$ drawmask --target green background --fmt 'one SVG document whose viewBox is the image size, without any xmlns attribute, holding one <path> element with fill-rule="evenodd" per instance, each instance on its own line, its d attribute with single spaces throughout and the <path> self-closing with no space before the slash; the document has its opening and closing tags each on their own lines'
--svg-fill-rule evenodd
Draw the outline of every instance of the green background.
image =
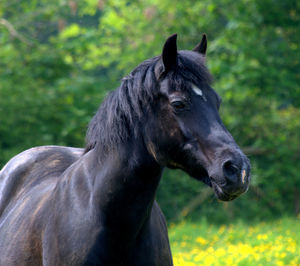
<svg viewBox="0 0 300 266">
<path fill-rule="evenodd" d="M 223 99 L 220 112 L 225 125 L 252 161 L 252 183 L 248 193 L 233 202 L 226 203 L 218 202 L 210 189 L 179 171 L 166 170 L 158 192 L 158 200 L 169 221 L 177 221 L 187 217 L 192 220 L 202 217 L 209 221 L 222 223 L 236 219 L 247 221 L 270 219 L 285 215 L 293 216 L 299 214 L 300 204 L 300 139 L 299 135 L 300 129 L 300 2 L 295 0 L 284 1 L 268 0 L 203 0 L 199 1 L 185 0 L 108 1 L 102 0 L 66 0 L 38 1 L 0 0 L 0 168 L 12 157 L 30 147 L 50 144 L 83 147 L 87 124 L 108 92 L 118 86 L 120 79 L 142 61 L 161 53 L 162 46 L 168 35 L 178 32 L 178 49 L 192 49 L 200 40 L 204 31 L 208 36 L 207 64 L 215 79 L 213 86 Z"/>
</svg>

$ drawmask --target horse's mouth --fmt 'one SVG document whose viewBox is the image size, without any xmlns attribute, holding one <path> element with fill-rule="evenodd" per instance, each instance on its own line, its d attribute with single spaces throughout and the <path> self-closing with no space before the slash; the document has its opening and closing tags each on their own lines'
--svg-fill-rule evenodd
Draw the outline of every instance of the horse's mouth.
<svg viewBox="0 0 300 266">
<path fill-rule="evenodd" d="M 214 192 L 214 193 L 219 200 L 224 201 L 229 201 L 233 200 L 245 191 L 238 190 L 234 193 L 226 191 L 226 188 L 223 188 L 225 184 L 221 184 L 217 183 L 213 177 L 209 175 L 207 170 L 203 167 L 199 168 L 201 169 L 198 168 L 196 172 L 190 173 L 191 176 L 207 185 L 212 188 L 213 188 Z"/>
<path fill-rule="evenodd" d="M 233 200 L 237 197 L 238 197 L 239 194 L 231 194 L 231 195 L 229 194 L 220 187 L 222 186 L 220 186 L 215 182 L 211 182 L 213 188 L 216 196 L 217 196 L 219 200 L 225 201 L 229 201 Z"/>
<path fill-rule="evenodd" d="M 196 179 L 201 180 L 202 182 L 210 187 L 212 187 L 217 198 L 222 201 L 229 201 L 233 200 L 237 197 L 238 197 L 240 193 L 232 194 L 225 191 L 222 187 L 222 185 L 215 182 L 213 178 L 209 176 L 208 172 L 207 172 L 203 167 L 196 177 Z"/>
<path fill-rule="evenodd" d="M 207 172 L 205 170 L 206 174 L 201 175 L 201 178 L 196 178 L 198 179 L 202 181 L 202 182 L 210 187 L 212 187 L 215 193 L 215 194 L 219 200 L 226 201 L 230 201 L 236 198 L 239 195 L 231 195 L 229 194 L 220 187 L 216 182 L 212 181 Z"/>
</svg>

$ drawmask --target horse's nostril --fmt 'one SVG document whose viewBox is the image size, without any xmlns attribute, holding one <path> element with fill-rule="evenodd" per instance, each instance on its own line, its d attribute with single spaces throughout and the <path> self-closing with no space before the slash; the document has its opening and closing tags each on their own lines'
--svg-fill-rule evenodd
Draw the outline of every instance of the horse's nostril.
<svg viewBox="0 0 300 266">
<path fill-rule="evenodd" d="M 239 176 L 240 172 L 240 170 L 233 162 L 229 160 L 223 164 L 223 170 L 225 175 L 230 181 L 235 182 L 236 182 Z"/>
</svg>

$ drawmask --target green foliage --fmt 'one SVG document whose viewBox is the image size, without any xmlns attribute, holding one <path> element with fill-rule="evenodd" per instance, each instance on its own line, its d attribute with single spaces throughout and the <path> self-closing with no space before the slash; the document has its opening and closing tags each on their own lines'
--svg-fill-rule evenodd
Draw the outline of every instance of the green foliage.
<svg viewBox="0 0 300 266">
<path fill-rule="evenodd" d="M 223 98 L 221 113 L 224 123 L 237 141 L 249 154 L 253 167 L 252 187 L 248 194 L 231 203 L 219 203 L 212 197 L 208 197 L 191 215 L 196 218 L 203 215 L 212 216 L 218 221 L 240 217 L 247 219 L 273 217 L 284 212 L 291 214 L 300 211 L 299 193 L 300 182 L 299 173 L 300 90 L 299 62 L 300 54 L 299 14 L 300 4 L 294 0 L 282 2 L 270 0 L 253 1 L 211 0 L 198 1 L 160 0 L 133 1 L 75 0 L 32 1 L 2 0 L 0 6 L 0 166 L 14 155 L 33 146 L 49 144 L 75 146 L 83 146 L 86 127 L 97 107 L 108 91 L 117 87 L 120 79 L 142 61 L 160 54 L 165 38 L 176 31 L 179 35 L 178 45 L 180 49 L 191 49 L 199 42 L 202 32 L 207 32 L 209 39 L 207 63 L 215 78 L 214 87 Z M 191 199 L 204 191 L 205 186 L 188 177 L 181 172 L 166 171 L 157 196 L 168 218 L 175 218 Z"/>
</svg>

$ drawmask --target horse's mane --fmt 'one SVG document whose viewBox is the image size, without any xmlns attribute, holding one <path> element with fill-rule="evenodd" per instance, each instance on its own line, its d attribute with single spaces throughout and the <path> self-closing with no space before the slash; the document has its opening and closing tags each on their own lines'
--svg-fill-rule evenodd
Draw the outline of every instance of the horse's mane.
<svg viewBox="0 0 300 266">
<path fill-rule="evenodd" d="M 153 58 L 145 61 L 138 66 L 127 76 L 122 79 L 120 86 L 109 94 L 100 106 L 97 112 L 91 121 L 89 125 L 86 137 L 86 142 L 85 153 L 98 146 L 101 150 L 106 151 L 125 141 L 131 136 L 138 134 L 138 123 L 145 112 L 150 110 L 151 103 L 159 95 L 159 87 L 158 80 L 161 78 L 169 78 L 169 85 L 175 90 L 185 88 L 184 84 L 188 81 L 198 84 L 206 84 L 210 83 L 212 79 L 208 71 L 205 66 L 204 57 L 194 52 L 186 51 L 178 51 L 178 66 L 163 77 L 159 77 L 163 70 L 163 65 L 159 56 Z"/>
</svg>

